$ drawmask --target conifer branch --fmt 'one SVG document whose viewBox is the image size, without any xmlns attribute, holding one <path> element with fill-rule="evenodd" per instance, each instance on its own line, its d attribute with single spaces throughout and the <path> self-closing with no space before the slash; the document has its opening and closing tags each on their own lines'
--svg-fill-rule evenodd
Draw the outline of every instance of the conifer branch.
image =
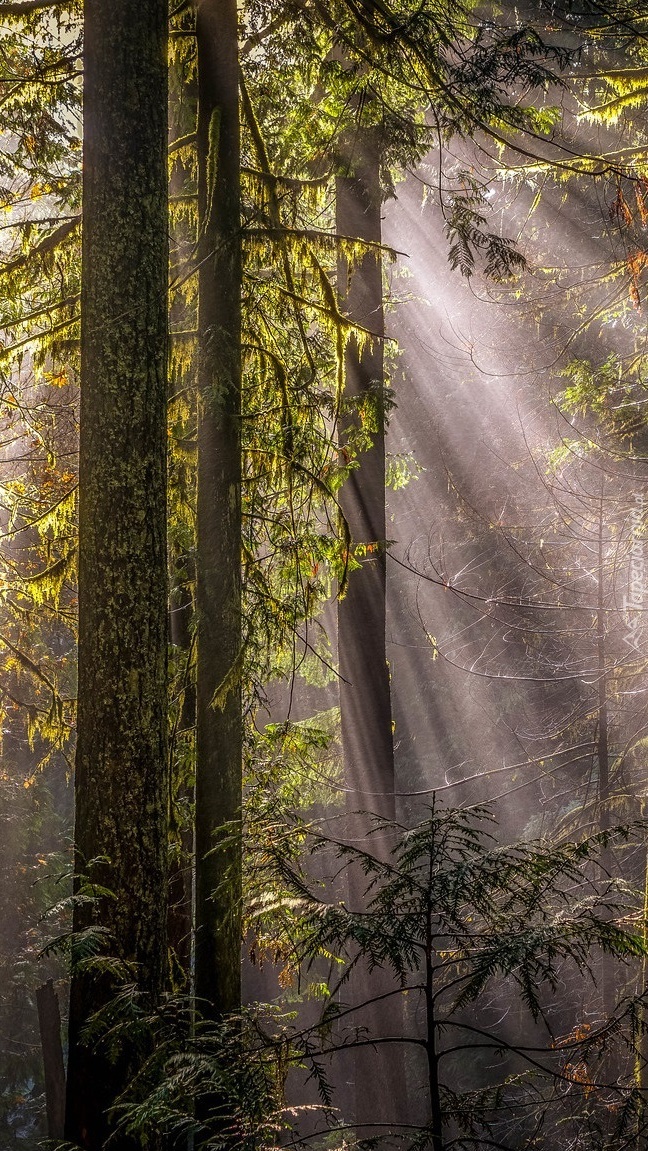
<svg viewBox="0 0 648 1151">
<path fill-rule="evenodd" d="M 241 60 L 245 59 L 253 50 L 261 44 L 279 28 L 285 23 L 285 17 L 281 15 L 271 20 L 266 26 L 257 32 L 250 35 L 240 48 L 239 56 Z"/>
<path fill-rule="evenodd" d="M 53 250 L 69 236 L 79 226 L 81 219 L 81 214 L 72 217 L 42 239 L 29 251 L 0 266 L 0 277 L 8 275 L 26 265 L 33 256 L 46 254 Z"/>
<path fill-rule="evenodd" d="M 259 163 L 263 173 L 269 177 L 273 175 L 267 151 L 242 70 L 239 70 L 239 79 L 243 111 L 253 142 Z M 268 198 L 270 222 L 273 229 L 282 234 L 282 223 L 276 191 L 270 180 L 268 187 Z M 295 317 L 305 355 L 313 378 L 316 374 L 316 369 L 306 332 L 302 315 L 299 310 L 295 310 Z M 289 294 L 295 294 L 295 283 L 287 247 L 283 242 L 281 250 L 284 275 Z"/>
<path fill-rule="evenodd" d="M 28 671 L 44 684 L 50 691 L 54 700 L 58 700 L 58 694 L 53 683 L 39 665 L 35 663 L 23 652 L 13 644 L 4 635 L 0 634 L 0 643 L 4 645 L 15 657 L 24 669 Z"/>
<path fill-rule="evenodd" d="M 192 132 L 170 143 L 168 150 L 168 154 L 171 155 L 185 147 L 195 143 L 196 139 L 196 132 Z"/>
<path fill-rule="evenodd" d="M 0 330 L 7 331 L 34 321 L 44 316 L 50 316 L 53 312 L 62 310 L 67 307 L 71 307 L 79 303 L 80 297 L 80 292 L 62 299 L 53 301 L 29 313 L 21 315 L 5 322 L 0 325 Z"/>
</svg>

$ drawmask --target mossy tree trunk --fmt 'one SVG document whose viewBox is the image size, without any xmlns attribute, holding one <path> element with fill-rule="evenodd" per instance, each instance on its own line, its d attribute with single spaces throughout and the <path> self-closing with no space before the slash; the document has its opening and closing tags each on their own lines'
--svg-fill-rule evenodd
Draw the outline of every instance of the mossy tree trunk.
<svg viewBox="0 0 648 1151">
<path fill-rule="evenodd" d="M 83 246 L 81 369 L 78 740 L 76 758 L 76 888 L 85 872 L 114 894 L 75 908 L 74 929 L 79 932 L 94 922 L 111 934 L 110 950 L 129 965 L 139 989 L 155 1001 L 166 979 L 166 905 L 168 817 L 167 694 L 166 401 L 168 234 L 167 215 L 167 7 L 163 0 L 85 0 Z M 80 1031 L 86 1019 L 112 996 L 112 981 L 77 973 L 72 978 L 66 1125 L 66 1138 L 92 1151 L 100 1149 L 112 1128 L 105 1113 L 133 1072 L 127 1056 L 115 1064 L 82 1043 Z"/>
<path fill-rule="evenodd" d="M 242 727 L 239 665 L 241 654 L 241 296 L 240 149 L 237 10 L 235 0 L 200 0 L 197 7 L 199 214 L 199 368 L 197 539 L 197 738 L 196 767 L 196 993 L 199 1011 L 216 1018 L 241 1006 L 241 847 Z"/>
</svg>

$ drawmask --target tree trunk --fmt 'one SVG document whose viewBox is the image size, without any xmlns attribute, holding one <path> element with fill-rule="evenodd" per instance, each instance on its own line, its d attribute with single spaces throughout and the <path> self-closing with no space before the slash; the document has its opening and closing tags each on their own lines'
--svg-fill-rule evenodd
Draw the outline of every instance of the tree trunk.
<svg viewBox="0 0 648 1151">
<path fill-rule="evenodd" d="M 432 1151 L 443 1151 L 443 1110 L 440 1079 L 439 1078 L 439 1054 L 437 1049 L 438 1033 L 435 1008 L 432 922 L 433 909 L 428 899 L 426 915 L 425 970 L 425 988 L 426 1022 L 425 1043 L 428 1067 L 428 1085 L 430 1109 L 430 1128 Z M 433 860 L 431 855 L 429 881 L 431 890 L 432 880 Z"/>
<path fill-rule="evenodd" d="M 240 675 L 241 641 L 241 308 L 240 159 L 237 10 L 235 0 L 199 0 L 197 11 L 198 81 L 199 241 L 199 368 L 197 539 L 197 738 L 196 767 L 196 993 L 199 1011 L 216 1018 L 241 1006 L 241 847 L 242 729 Z M 218 830 L 228 823 L 228 833 Z"/>
<path fill-rule="evenodd" d="M 354 321 L 377 337 L 361 351 L 355 336 L 347 343 L 341 435 L 341 448 L 361 425 L 369 435 L 370 443 L 360 454 L 341 491 L 341 507 L 349 527 L 353 546 L 362 567 L 350 573 L 347 590 L 338 607 L 338 634 L 342 741 L 349 810 L 367 809 L 389 818 L 394 816 L 394 764 L 389 673 L 386 654 L 385 450 L 382 275 L 380 251 L 367 253 L 353 265 L 340 258 L 338 269 L 338 290 L 342 310 Z M 367 130 L 356 133 L 343 173 L 336 181 L 337 233 L 381 244 L 381 197 L 379 175 L 379 144 L 377 133 Z"/>
<path fill-rule="evenodd" d="M 338 291 L 342 312 L 376 337 L 361 349 L 356 336 L 351 337 L 346 351 L 340 439 L 342 451 L 360 427 L 369 438 L 341 491 L 340 502 L 361 567 L 350 572 L 346 594 L 338 603 L 338 647 L 341 728 L 347 813 L 347 836 L 359 845 L 373 824 L 365 811 L 394 819 L 394 763 L 390 682 L 386 653 L 385 451 L 382 262 L 378 247 L 350 265 L 343 257 L 338 261 Z M 336 181 L 336 226 L 338 234 L 381 244 L 380 138 L 377 130 L 360 128 L 344 150 L 343 171 Z M 354 1083 L 355 1119 L 359 1138 L 370 1136 L 373 1123 L 408 1121 L 404 1068 L 394 1063 L 383 1044 L 371 1049 L 363 1046 L 351 1053 L 345 1075 Z M 393 990 L 392 973 L 358 963 L 348 984 L 348 1000 L 356 1007 L 355 1022 L 372 1036 L 402 1033 L 402 1004 L 389 1001 L 363 1006 L 367 1000 Z M 384 860 L 390 852 L 389 838 L 373 836 L 367 847 Z M 364 881 L 359 871 L 349 872 L 350 897 L 358 895 Z"/>
<path fill-rule="evenodd" d="M 168 808 L 167 723 L 166 408 L 168 232 L 167 221 L 167 7 L 161 0 L 85 0 L 83 233 L 79 551 L 79 673 L 76 769 L 76 890 L 87 872 L 113 894 L 74 908 L 74 929 L 81 932 L 93 922 L 110 932 L 110 950 L 130 965 L 140 990 L 155 1000 L 165 983 Z M 112 1130 L 106 1112 L 133 1073 L 127 1058 L 115 1064 L 82 1044 L 80 1031 L 87 1018 L 111 998 L 113 983 L 74 971 L 71 990 L 66 1139 L 97 1151 Z"/>
<path fill-rule="evenodd" d="M 58 998 L 52 980 L 48 981 L 36 990 L 36 997 L 44 1072 L 48 1138 L 53 1139 L 63 1139 L 65 1110 L 65 1073 L 61 1033 L 61 1022 Z"/>
</svg>

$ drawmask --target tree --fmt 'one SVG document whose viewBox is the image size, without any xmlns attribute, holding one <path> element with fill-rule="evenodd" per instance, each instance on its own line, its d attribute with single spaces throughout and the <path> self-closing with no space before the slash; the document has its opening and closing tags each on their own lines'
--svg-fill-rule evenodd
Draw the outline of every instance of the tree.
<svg viewBox="0 0 648 1151">
<path fill-rule="evenodd" d="M 395 846 L 388 862 L 371 851 L 371 835 L 364 848 L 350 847 L 326 829 L 278 820 L 258 862 L 265 894 L 256 911 L 278 943 L 283 938 L 289 970 L 295 979 L 312 969 L 323 1006 L 318 1018 L 298 1024 L 275 1008 L 256 1005 L 239 1017 L 236 1031 L 206 1022 L 192 1029 L 187 1006 L 172 1000 L 155 1013 L 127 1003 L 123 1027 L 148 1028 L 155 1037 L 141 1071 L 125 1094 L 118 1133 L 193 1137 L 210 1145 L 230 1141 L 313 1146 L 337 1137 L 355 1146 L 396 1146 L 405 1140 L 431 1151 L 555 1147 L 611 1148 L 645 1133 L 641 1096 L 634 1084 L 632 1064 L 641 1042 L 640 1008 L 646 996 L 623 998 L 611 1017 L 592 1024 L 583 1016 L 567 1032 L 561 1029 L 560 989 L 577 996 L 590 980 L 589 959 L 599 948 L 635 969 L 645 950 L 629 922 L 638 910 L 637 895 L 601 872 L 600 851 L 608 843 L 622 848 L 641 828 L 617 827 L 608 833 L 553 846 L 541 840 L 498 847 L 494 822 L 488 808 L 446 809 L 434 800 L 425 820 L 410 829 L 390 824 Z M 340 1058 L 357 1049 L 392 1052 L 392 1062 L 409 1052 L 423 1104 L 398 1119 L 387 1105 L 384 1122 L 350 1120 L 339 1076 Z M 331 902 L 295 847 L 294 834 L 329 866 L 362 868 L 365 879 L 364 901 Z M 405 1027 L 367 1030 L 357 1004 L 348 1005 L 347 984 L 360 961 L 368 966 L 365 1006 L 406 999 L 418 1005 Z M 285 1098 L 288 1072 L 305 1071 L 319 1090 L 319 1103 L 302 1107 Z M 607 1076 L 609 1049 L 619 1051 L 621 1067 L 613 1079 Z M 336 973 L 322 986 L 322 961 L 327 957 Z M 218 1110 L 202 1109 L 216 1097 L 221 1101 Z"/>
<path fill-rule="evenodd" d="M 350 538 L 349 578 L 338 606 L 338 645 L 342 742 L 348 805 L 394 814 L 394 762 L 389 674 L 386 658 L 385 397 L 381 206 L 395 176 L 418 162 L 436 139 L 424 112 L 435 121 L 443 171 L 445 141 L 477 132 L 484 138 L 498 138 L 503 125 L 515 132 L 540 125 L 540 112 L 522 102 L 511 108 L 507 92 L 512 79 L 528 88 L 545 89 L 554 78 L 551 68 L 567 59 L 517 20 L 512 27 L 487 28 L 472 11 L 434 0 L 419 4 L 342 3 L 333 6 L 299 5 L 300 43 L 292 50 L 299 59 L 302 35 L 308 40 L 306 68 L 313 72 L 313 55 L 318 52 L 315 97 L 322 110 L 315 152 L 310 166 L 321 172 L 332 157 L 335 174 L 336 228 L 339 242 L 338 297 L 345 318 L 343 388 L 338 415 L 340 440 L 348 471 L 339 500 Z M 451 264 L 469 276 L 482 253 L 488 275 L 506 280 L 525 263 L 508 239 L 486 231 L 479 182 L 464 169 L 438 190 L 446 215 Z M 291 4 L 287 3 L 286 20 L 297 19 Z M 351 257 L 344 242 L 357 241 Z"/>
<path fill-rule="evenodd" d="M 339 235 L 357 238 L 368 246 L 353 263 L 340 258 L 338 270 L 338 291 L 341 309 L 362 332 L 351 335 L 346 348 L 340 431 L 343 453 L 350 438 L 353 466 L 341 491 L 340 503 L 351 537 L 353 558 L 360 568 L 350 574 L 348 588 L 338 604 L 338 657 L 340 677 L 341 731 L 348 810 L 369 809 L 388 817 L 394 817 L 394 762 L 389 674 L 386 653 L 386 632 L 385 423 L 385 396 L 381 210 L 382 206 L 380 128 L 358 128 L 349 132 L 336 181 L 336 228 Z"/>
<path fill-rule="evenodd" d="M 74 3 L 59 6 L 55 22 L 47 10 L 3 5 L 0 33 L 4 87 L 2 129 L 11 144 L 0 160 L 0 202 L 3 208 L 0 323 L 3 347 L 0 356 L 0 402 L 3 501 L 0 564 L 4 592 L 0 668 L 1 756 L 3 831 L 0 860 L 3 943 L 0 959 L 0 1031 L 3 1036 L 0 1073 L 0 1146 L 7 1147 L 25 1131 L 33 1141 L 46 1134 L 41 1097 L 52 1068 L 44 1055 L 56 1054 L 56 1121 L 50 1111 L 50 1130 L 60 1135 L 60 1050 L 55 1052 L 55 1010 L 46 1042 L 38 1020 L 44 981 L 54 979 L 63 991 L 66 966 L 62 958 L 40 953 L 52 929 L 66 930 L 67 912 L 45 918 L 46 909 L 61 898 L 61 884 L 52 883 L 55 873 L 68 867 L 63 844 L 71 839 L 72 787 L 69 779 L 74 723 L 75 568 L 76 452 L 75 340 L 78 335 L 79 147 L 77 132 L 80 93 L 74 76 L 80 54 L 78 8 Z"/>
<path fill-rule="evenodd" d="M 531 1148 L 573 1138 L 575 1146 L 606 1147 L 645 1127 L 640 1096 L 634 1086 L 632 1056 L 640 1039 L 639 1000 L 623 999 L 610 1017 L 593 1026 L 580 1019 L 568 1034 L 561 1033 L 557 987 L 582 979 L 592 953 L 600 950 L 634 965 L 643 953 L 642 939 L 628 926 L 638 901 L 600 868 L 600 854 L 608 844 L 623 845 L 633 833 L 629 827 L 555 846 L 536 840 L 498 847 L 495 841 L 492 815 L 486 807 L 445 808 L 433 798 L 427 818 L 409 830 L 391 825 L 397 841 L 388 861 L 370 849 L 343 844 L 329 830 L 311 832 L 313 852 L 324 853 L 329 863 L 363 869 L 366 897 L 357 903 L 330 902 L 294 863 L 282 857 L 279 842 L 270 848 L 280 877 L 299 902 L 304 922 L 293 960 L 307 966 L 324 955 L 344 956 L 346 968 L 331 985 L 318 1028 L 303 1032 L 301 1054 L 320 1081 L 324 1103 L 336 1100 L 326 1091 L 340 1053 L 358 1047 L 421 1052 L 416 1074 L 424 1093 L 426 1113 L 420 1125 L 413 1121 L 384 1123 L 383 1139 L 390 1140 L 399 1129 L 417 1145 L 442 1151 L 446 1148 Z M 366 1001 L 384 1003 L 405 996 L 421 1005 L 404 1031 L 364 1031 L 358 1005 L 346 1003 L 345 989 L 358 961 L 370 964 Z M 613 1082 L 605 1076 L 610 1048 L 620 1050 L 623 1067 Z M 385 991 L 373 981 L 385 971 L 391 974 L 391 989 Z M 327 1117 L 338 1133 L 348 1129 L 332 1109 Z M 377 820 L 375 834 L 386 829 Z"/>
<path fill-rule="evenodd" d="M 168 244 L 167 239 L 167 8 L 160 0 L 145 0 L 134 9 L 127 1 L 90 0 L 85 9 L 84 88 L 84 153 L 79 554 L 79 678 L 76 763 L 75 892 L 76 965 L 71 990 L 66 1138 L 94 1151 L 102 1147 L 112 1127 L 107 1112 L 131 1071 L 126 1054 L 115 1064 L 100 1049 L 83 1047 L 83 1028 L 89 1017 L 108 1003 L 114 988 L 110 975 L 82 964 L 83 942 L 97 927 L 142 994 L 156 1001 L 166 980 L 166 903 L 168 816 L 167 735 L 166 377 Z M 95 898 L 85 897 L 88 876 Z"/>
<path fill-rule="evenodd" d="M 392 160 L 412 161 L 432 137 L 420 110 L 428 99 L 442 135 L 479 126 L 516 128 L 524 119 L 520 105 L 497 102 L 512 82 L 545 83 L 549 74 L 537 63 L 544 46 L 520 30 L 500 35 L 467 12 L 442 3 L 298 3 L 285 6 L 301 39 L 293 76 L 311 132 L 295 132 L 295 118 L 266 97 L 283 79 L 263 75 L 263 61 L 257 53 L 256 88 L 245 105 L 249 164 L 244 171 L 249 262 L 245 304 L 254 317 L 241 341 L 240 209 L 237 106 L 236 11 L 205 0 L 197 16 L 201 93 L 198 136 L 200 179 L 198 248 L 200 372 L 198 534 L 198 684 L 200 703 L 198 766 L 198 984 L 203 1006 L 217 1018 L 239 1001 L 239 900 L 242 700 L 241 679 L 259 658 L 243 689 L 260 699 L 265 675 L 289 675 L 312 651 L 316 627 L 309 626 L 332 570 L 340 573 L 338 541 L 328 536 L 341 470 L 330 458 L 345 360 L 347 381 L 342 414 L 348 468 L 341 500 L 360 566 L 351 571 L 348 596 L 340 604 L 342 659 L 354 657 L 353 645 L 377 653 L 365 661 L 376 675 L 367 686 L 358 726 L 374 730 L 360 736 L 365 769 L 381 761 L 380 775 L 393 776 L 389 683 L 384 653 L 384 389 L 381 342 L 371 338 L 381 326 L 380 241 L 380 133 L 391 141 L 390 159 L 382 164 L 384 186 Z M 453 261 L 468 274 L 480 249 L 497 275 L 516 267 L 508 242 L 484 233 L 476 188 L 465 171 L 458 176 L 448 221 Z M 82 525 L 82 673 L 79 786 L 82 794 L 89 780 L 88 633 L 96 618 L 88 609 L 88 501 Z M 90 866 L 95 849 L 113 856 L 116 838 L 90 843 L 84 845 L 100 926 L 117 920 L 102 883 L 114 888 L 108 863 Z M 23 582 L 36 590 L 72 572 L 67 533 L 40 543 L 54 563 Z M 352 766 L 350 807 L 391 800 L 391 780 L 367 791 L 358 759 Z M 65 235 L 40 231 L 35 250 L 50 258 L 79 226 L 77 217 L 64 222 Z M 367 132 L 374 137 L 360 162 L 338 165 L 341 143 Z M 36 302 L 35 315 L 50 318 L 57 305 L 68 337 L 77 301 Z M 123 295 L 119 326 L 131 336 L 141 310 L 133 295 Z M 158 901 L 151 917 L 132 905 L 124 911 L 148 934 L 159 921 Z M 134 597 L 121 603 L 130 620 L 123 636 L 137 647 L 133 629 L 142 604 Z M 336 248 L 348 315 L 342 315 L 333 291 Z M 93 891 L 78 880 L 76 927 L 90 922 L 82 906 Z M 131 510 L 111 480 L 110 494 L 120 525 Z M 343 682 L 343 739 L 351 744 L 347 685 Z M 275 741 L 297 745 L 300 732 L 288 722 Z M 98 738 L 101 724 L 114 725 L 110 714 L 96 706 L 92 713 Z M 191 663 L 189 627 L 174 635 Z M 33 14 L 44 6 L 27 2 L 3 10 Z M 85 438 L 83 488 L 93 495 Z M 96 941 L 96 932 L 76 931 L 79 949 Z M 21 647 L 9 639 L 12 660 L 27 667 Z M 29 697 L 44 733 L 50 715 Z M 337 172 L 338 226 L 334 227 L 331 194 Z M 365 670 L 357 663 L 346 677 L 359 687 Z M 87 821 L 91 805 L 81 793 L 79 821 Z M 51 689 L 53 714 L 62 702 L 58 690 Z M 160 449 L 158 420 L 153 441 L 143 447 Z M 241 342 L 248 374 L 241 385 Z M 159 547 L 149 572 L 159 577 Z M 84 379 L 84 426 L 88 426 L 87 389 Z M 248 584 L 241 595 L 241 555 Z M 229 821 L 234 834 L 228 839 L 219 829 Z M 92 529 L 105 527 L 105 506 Z M 292 50 L 281 45 L 276 54 L 285 61 Z M 250 53 L 265 41 L 254 33 Z M 26 131 L 19 155 L 32 146 Z M 84 373 L 87 380 L 87 340 L 84 334 Z M 542 127 L 542 109 L 530 124 Z M 148 357 L 136 349 L 138 366 Z M 134 957 L 122 946 L 121 960 Z"/>
<path fill-rule="evenodd" d="M 235 1 L 201 0 L 197 7 L 198 95 L 197 149 L 198 163 L 198 263 L 199 267 L 197 549 L 197 672 L 196 809 L 196 993 L 201 1009 L 216 1018 L 240 1005 L 241 924 L 241 872 L 242 738 L 241 685 L 242 635 L 241 576 L 242 544 L 241 509 L 241 299 L 240 142 L 238 99 L 238 25 Z"/>
</svg>

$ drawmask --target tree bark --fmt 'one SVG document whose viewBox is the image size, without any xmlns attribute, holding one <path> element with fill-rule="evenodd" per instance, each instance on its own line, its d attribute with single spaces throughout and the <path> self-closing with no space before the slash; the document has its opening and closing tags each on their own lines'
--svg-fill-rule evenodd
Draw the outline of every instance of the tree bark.
<svg viewBox="0 0 648 1151">
<path fill-rule="evenodd" d="M 198 80 L 199 247 L 199 369 L 197 536 L 197 728 L 196 779 L 196 994 L 199 1010 L 215 1019 L 241 1006 L 241 848 L 242 728 L 240 674 L 241 644 L 241 312 L 240 137 L 238 94 L 238 35 L 236 0 L 199 0 L 197 11 Z"/>
<path fill-rule="evenodd" d="M 350 573 L 347 591 L 338 606 L 338 636 L 342 741 L 349 810 L 367 809 L 391 819 L 394 815 L 394 763 L 389 672 L 386 656 L 385 446 L 382 267 L 380 252 L 368 252 L 352 266 L 341 258 L 338 267 L 338 289 L 342 310 L 355 322 L 375 335 L 375 339 L 361 350 L 354 335 L 347 344 L 341 437 L 341 449 L 362 423 L 363 412 L 370 442 L 342 487 L 340 501 L 361 566 Z M 366 129 L 356 134 L 336 186 L 337 233 L 381 244 L 381 196 L 379 174 L 380 151 L 377 132 Z"/>
<path fill-rule="evenodd" d="M 110 932 L 110 951 L 130 965 L 139 989 L 155 1001 L 166 979 L 166 901 L 168 820 L 167 708 L 166 426 L 168 228 L 167 219 L 167 8 L 163 0 L 85 0 L 83 232 L 79 548 L 79 673 L 76 769 L 76 891 L 85 872 L 113 893 L 74 908 L 74 929 L 81 932 L 93 922 Z M 113 1128 L 106 1113 L 133 1073 L 127 1057 L 114 1064 L 82 1042 L 82 1024 L 113 995 L 112 981 L 75 971 L 71 989 L 66 1138 L 92 1151 L 100 1149 Z"/>
<path fill-rule="evenodd" d="M 362 348 L 354 335 L 346 348 L 340 443 L 342 451 L 360 427 L 370 438 L 341 490 L 340 503 L 349 528 L 353 548 L 359 549 L 360 568 L 350 572 L 346 594 L 338 603 L 338 650 L 341 727 L 347 814 L 347 837 L 360 845 L 373 824 L 366 811 L 388 819 L 395 817 L 393 740 L 390 680 L 386 655 L 385 442 L 382 261 L 378 247 L 350 265 L 343 257 L 338 261 L 338 290 L 341 308 L 349 318 L 376 337 Z M 344 149 L 342 172 L 336 180 L 336 227 L 339 234 L 381 244 L 380 136 L 377 129 L 359 129 Z M 350 1055 L 353 1066 L 346 1071 L 355 1088 L 355 1118 L 360 1138 L 372 1134 L 371 1123 L 408 1121 L 404 1068 L 395 1065 L 384 1045 L 373 1049 L 359 1048 Z M 359 962 L 348 984 L 348 999 L 356 1008 L 356 1022 L 374 1036 L 402 1033 L 402 1005 L 388 1002 L 363 1006 L 368 998 L 393 990 L 393 975 Z M 389 837 L 372 837 L 368 848 L 384 860 L 389 854 Z M 364 885 L 359 870 L 348 873 L 353 896 Z"/>
</svg>

